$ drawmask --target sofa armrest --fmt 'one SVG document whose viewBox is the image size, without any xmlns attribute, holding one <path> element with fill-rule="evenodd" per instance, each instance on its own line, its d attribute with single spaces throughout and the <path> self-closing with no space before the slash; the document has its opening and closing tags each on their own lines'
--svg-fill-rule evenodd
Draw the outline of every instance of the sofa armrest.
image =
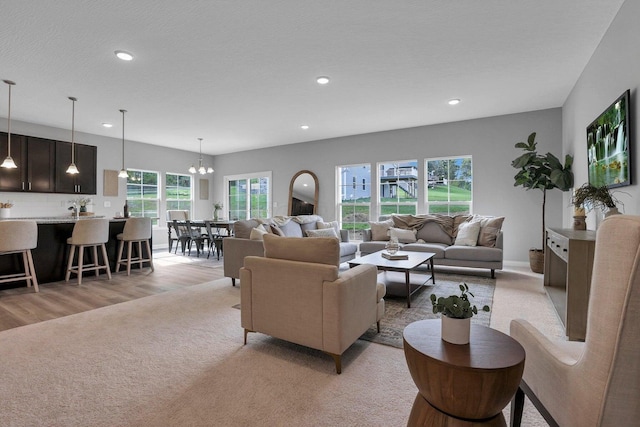
<svg viewBox="0 0 640 427">
<path fill-rule="evenodd" d="M 365 229 L 363 230 L 362 231 L 362 241 L 367 242 L 371 241 L 372 240 L 371 229 Z"/>
<path fill-rule="evenodd" d="M 232 278 L 240 278 L 240 269 L 244 263 L 244 258 L 247 256 L 264 256 L 264 246 L 262 241 L 230 237 L 225 237 L 223 240 L 223 254 L 224 276 Z"/>
<path fill-rule="evenodd" d="M 349 232 L 348 230 L 340 229 L 340 241 L 343 242 L 349 242 Z"/>
<path fill-rule="evenodd" d="M 377 272 L 376 266 L 365 264 L 341 272 L 337 280 L 331 282 L 325 281 L 323 287 L 323 341 L 324 351 L 336 354 L 341 354 L 371 326 L 377 322 L 378 299 Z"/>
</svg>

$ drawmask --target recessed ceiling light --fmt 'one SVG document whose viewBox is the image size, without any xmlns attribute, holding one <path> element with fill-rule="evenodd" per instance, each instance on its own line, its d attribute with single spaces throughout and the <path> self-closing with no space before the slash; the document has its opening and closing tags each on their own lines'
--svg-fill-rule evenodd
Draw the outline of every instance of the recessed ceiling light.
<svg viewBox="0 0 640 427">
<path fill-rule="evenodd" d="M 448 104 L 451 105 L 458 105 L 456 104 L 460 103 L 460 99 L 452 99 L 448 101 Z"/>
<path fill-rule="evenodd" d="M 308 130 L 309 129 L 309 125 L 301 125 L 300 128 L 304 130 Z"/>
<path fill-rule="evenodd" d="M 317 83 L 321 85 L 325 85 L 329 83 L 330 80 L 329 77 L 325 76 L 321 76 L 316 79 Z"/>
<path fill-rule="evenodd" d="M 110 128 L 113 127 L 113 124 L 109 123 L 102 123 L 102 126 L 106 128 Z"/>
<path fill-rule="evenodd" d="M 117 57 L 122 60 L 126 61 L 130 61 L 134 58 L 132 54 L 128 52 L 120 50 L 118 50 L 114 52 Z"/>
</svg>

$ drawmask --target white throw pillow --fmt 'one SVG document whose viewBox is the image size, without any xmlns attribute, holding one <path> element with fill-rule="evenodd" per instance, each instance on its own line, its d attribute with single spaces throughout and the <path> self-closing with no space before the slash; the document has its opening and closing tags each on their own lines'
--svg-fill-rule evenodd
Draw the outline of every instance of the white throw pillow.
<svg viewBox="0 0 640 427">
<path fill-rule="evenodd" d="M 389 219 L 389 220 L 378 222 L 369 222 L 371 230 L 371 241 L 389 241 L 389 229 L 394 225 L 393 220 Z"/>
<path fill-rule="evenodd" d="M 267 234 L 267 231 L 261 226 L 252 229 L 250 233 L 250 240 L 258 240 L 262 241 L 263 239 L 264 234 Z"/>
<path fill-rule="evenodd" d="M 404 229 L 399 228 L 395 228 L 391 227 L 389 231 L 390 238 L 396 238 L 398 242 L 403 243 L 414 243 L 418 240 L 416 239 L 417 230 Z"/>
<path fill-rule="evenodd" d="M 324 228 L 326 229 L 308 230 L 306 232 L 307 237 L 331 237 L 338 238 L 334 229 L 335 228 Z"/>
<path fill-rule="evenodd" d="M 477 246 L 478 237 L 480 230 L 481 222 L 464 222 L 459 225 L 456 239 L 454 245 L 461 246 Z"/>
</svg>

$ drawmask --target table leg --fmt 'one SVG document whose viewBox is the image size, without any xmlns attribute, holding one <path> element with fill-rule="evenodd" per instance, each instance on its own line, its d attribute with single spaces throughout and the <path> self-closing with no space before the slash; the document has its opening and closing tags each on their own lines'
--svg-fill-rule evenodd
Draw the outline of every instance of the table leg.
<svg viewBox="0 0 640 427">
<path fill-rule="evenodd" d="M 456 418 L 440 411 L 434 407 L 419 393 L 418 393 L 414 402 L 407 425 L 408 427 L 427 426 L 433 427 L 437 426 L 446 427 L 459 427 L 485 426 L 507 427 L 506 421 L 502 412 L 491 418 L 482 420 L 468 420 Z"/>
<path fill-rule="evenodd" d="M 405 280 L 407 291 L 407 308 L 411 308 L 411 293 L 410 274 L 409 270 L 405 270 Z"/>
<path fill-rule="evenodd" d="M 431 276 L 433 285 L 435 285 L 435 281 L 434 264 L 433 257 L 430 258 L 430 262 Z"/>
</svg>

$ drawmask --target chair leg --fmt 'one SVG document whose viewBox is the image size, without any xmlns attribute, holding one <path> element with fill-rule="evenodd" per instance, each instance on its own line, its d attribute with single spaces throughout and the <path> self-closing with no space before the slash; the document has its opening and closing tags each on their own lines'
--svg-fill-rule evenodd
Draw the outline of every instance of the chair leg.
<svg viewBox="0 0 640 427">
<path fill-rule="evenodd" d="M 103 242 L 101 245 L 102 254 L 107 275 L 109 280 L 111 280 L 111 272 L 107 253 L 105 244 Z"/>
<path fill-rule="evenodd" d="M 124 240 L 120 240 L 118 247 L 118 253 L 117 257 L 116 268 L 115 273 L 119 272 L 121 263 L 124 246 Z"/>
<path fill-rule="evenodd" d="M 93 264 L 96 269 L 95 270 L 95 275 L 96 277 L 99 276 L 99 260 L 98 256 L 97 247 L 98 246 L 94 245 L 92 247 L 93 260 Z"/>
<path fill-rule="evenodd" d="M 520 427 L 523 413 L 524 401 L 525 395 L 523 390 L 519 387 L 514 396 L 511 403 L 510 420 L 510 427 Z"/>
<path fill-rule="evenodd" d="M 127 276 L 130 276 L 132 259 L 133 242 L 128 240 L 127 245 L 127 257 L 126 261 L 127 271 Z"/>
<path fill-rule="evenodd" d="M 78 285 L 81 285 L 83 269 L 84 259 L 84 249 L 85 249 L 83 245 L 78 246 L 78 258 L 77 273 L 77 277 Z"/>
<path fill-rule="evenodd" d="M 71 245 L 69 249 L 68 255 L 68 259 L 67 268 L 65 276 L 65 281 L 69 281 L 70 277 L 73 260 L 75 256 L 76 245 Z"/>
<path fill-rule="evenodd" d="M 380 333 L 380 321 L 378 321 L 376 322 L 377 326 L 377 332 Z"/>
<path fill-rule="evenodd" d="M 152 272 L 154 271 L 153 258 L 151 249 L 150 245 L 149 240 L 145 240 L 147 252 L 148 254 L 150 267 Z"/>
<path fill-rule="evenodd" d="M 23 263 L 25 274 L 26 279 L 27 287 L 31 287 L 32 282 L 31 281 L 28 265 L 28 261 L 27 257 L 26 250 L 22 251 L 22 255 Z"/>
<path fill-rule="evenodd" d="M 36 273 L 34 268 L 31 250 L 26 251 L 30 274 L 32 278 L 34 288 L 35 292 L 39 292 L 38 282 L 37 280 Z"/>
</svg>

